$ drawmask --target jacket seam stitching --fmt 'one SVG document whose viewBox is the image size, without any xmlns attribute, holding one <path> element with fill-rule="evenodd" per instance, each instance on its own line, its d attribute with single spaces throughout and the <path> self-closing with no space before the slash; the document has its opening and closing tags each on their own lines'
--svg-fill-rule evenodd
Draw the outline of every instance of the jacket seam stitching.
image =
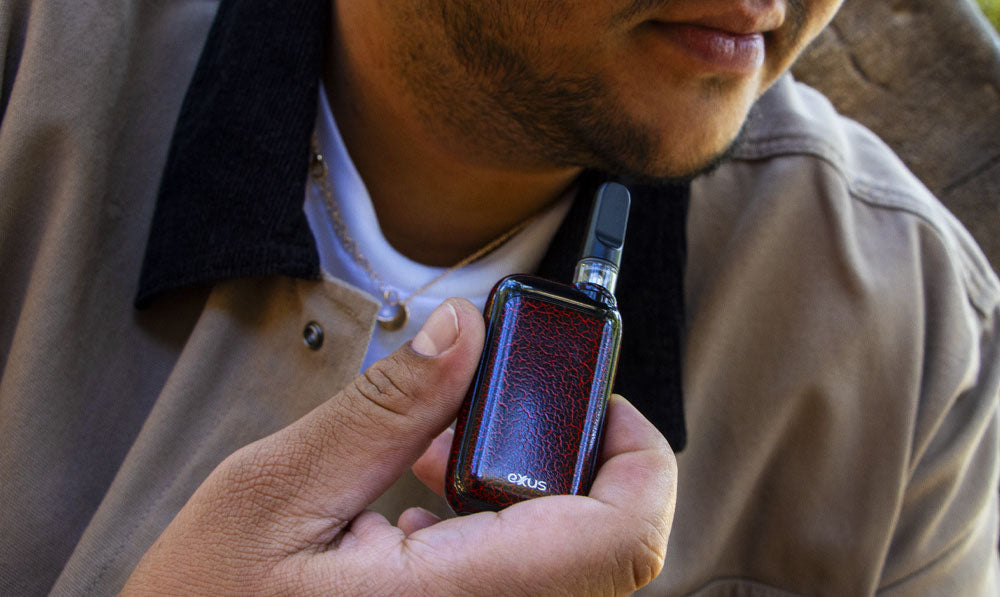
<svg viewBox="0 0 1000 597">
<path fill-rule="evenodd" d="M 913 200 L 913 195 L 896 188 L 878 184 L 861 176 L 849 177 L 844 166 L 845 159 L 833 144 L 813 137 L 796 135 L 785 135 L 767 138 L 750 138 L 733 155 L 734 159 L 753 160 L 795 155 L 813 156 L 827 163 L 844 183 L 851 197 L 869 206 L 903 212 L 918 218 L 932 229 L 944 246 L 949 246 L 944 233 L 930 215 L 929 211 Z M 980 275 L 963 250 L 948 250 L 949 254 L 953 254 L 961 266 L 961 274 L 969 301 L 982 316 L 987 316 L 1000 301 L 996 290 Z"/>
</svg>

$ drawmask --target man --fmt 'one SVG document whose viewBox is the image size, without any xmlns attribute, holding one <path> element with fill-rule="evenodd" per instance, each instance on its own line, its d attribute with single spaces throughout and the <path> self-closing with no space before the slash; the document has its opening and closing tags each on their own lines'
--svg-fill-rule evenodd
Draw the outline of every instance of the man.
<svg viewBox="0 0 1000 597">
<path fill-rule="evenodd" d="M 0 578 L 4 592 L 132 592 L 617 593 L 654 581 L 651 591 L 676 594 L 996 593 L 998 283 L 966 234 L 877 141 L 781 74 L 833 15 L 839 2 L 625 1 L 497 2 L 336 0 L 329 22 L 321 3 L 223 4 L 189 88 L 187 80 L 212 11 L 194 2 L 156 8 L 120 5 L 67 11 L 21 3 L 0 9 L 6 42 L 0 150 L 3 189 L 4 346 L 8 348 L 0 394 L 5 542 Z M 366 510 L 415 460 L 418 476 L 440 492 L 447 431 L 478 357 L 483 331 L 475 307 L 456 298 L 412 319 L 413 341 L 359 373 L 380 306 L 372 262 L 390 250 L 458 277 L 449 268 L 524 221 L 556 247 L 571 233 L 540 228 L 565 199 L 591 188 L 596 171 L 628 178 L 644 211 L 629 231 L 634 295 L 648 285 L 659 293 L 630 315 L 622 292 L 626 331 L 653 344 L 623 351 L 619 382 L 649 390 L 633 396 L 680 451 L 676 461 L 654 426 L 620 398 L 611 404 L 603 460 L 591 496 L 540 498 L 505 511 L 443 521 L 424 509 L 404 509 L 396 526 Z M 314 128 L 322 156 L 331 162 L 340 135 L 387 245 L 336 254 L 358 230 L 329 234 L 343 176 L 306 178 Z M 676 279 L 688 192 L 684 397 L 681 425 L 670 375 Z M 418 495 L 399 485 L 379 504 L 388 513 L 416 503 Z M 715 172 L 685 182 L 729 150 L 730 157 Z M 315 261 L 344 275 L 312 281 Z M 320 76 L 331 118 L 315 108 Z M 326 53 L 318 25 L 331 24 Z"/>
</svg>

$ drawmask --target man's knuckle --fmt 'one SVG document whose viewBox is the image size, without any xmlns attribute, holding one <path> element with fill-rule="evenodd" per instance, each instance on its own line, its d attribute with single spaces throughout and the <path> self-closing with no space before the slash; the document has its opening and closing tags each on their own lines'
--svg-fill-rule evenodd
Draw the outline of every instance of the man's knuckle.
<svg viewBox="0 0 1000 597">
<path fill-rule="evenodd" d="M 661 552 L 653 545 L 643 542 L 633 555 L 632 566 L 633 581 L 636 588 L 640 588 L 650 583 L 659 574 L 663 567 L 665 554 Z"/>
<path fill-rule="evenodd" d="M 350 393 L 364 405 L 370 404 L 376 407 L 378 411 L 384 411 L 393 415 L 407 415 L 414 390 L 411 380 L 408 370 L 400 372 L 397 368 L 385 366 L 381 363 L 377 363 L 363 372 L 349 387 Z"/>
<path fill-rule="evenodd" d="M 308 463 L 310 458 L 302 454 L 311 452 L 315 449 L 307 444 L 297 446 L 276 442 L 258 442 L 240 450 L 224 462 L 223 477 L 227 493 L 247 510 L 277 513 L 287 510 L 289 505 L 306 487 L 310 476 Z"/>
<path fill-rule="evenodd" d="M 642 587 L 651 582 L 661 571 L 666 557 L 667 541 L 667 536 L 662 524 L 658 520 L 639 520 L 635 538 L 629 546 L 628 557 L 630 564 L 626 569 L 631 573 L 631 581 L 634 585 L 634 590 Z"/>
</svg>

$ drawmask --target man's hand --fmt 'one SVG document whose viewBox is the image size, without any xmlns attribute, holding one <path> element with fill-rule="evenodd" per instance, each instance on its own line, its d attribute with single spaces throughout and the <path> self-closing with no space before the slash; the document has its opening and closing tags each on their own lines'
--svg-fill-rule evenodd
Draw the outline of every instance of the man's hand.
<svg viewBox="0 0 1000 597">
<path fill-rule="evenodd" d="M 397 528 L 367 508 L 430 446 L 416 469 L 440 491 L 448 434 L 432 441 L 455 417 L 477 363 L 485 334 L 481 314 L 467 301 L 451 299 L 440 305 L 413 341 L 377 363 L 337 395 L 289 427 L 231 454 L 204 482 L 142 560 L 125 587 L 125 593 L 242 594 L 261 593 L 334 594 L 546 593 L 622 593 L 634 590 L 653 579 L 663 564 L 675 497 L 675 465 L 672 452 L 661 435 L 625 401 L 615 397 L 610 406 L 601 468 L 589 496 L 553 496 L 527 501 L 503 510 L 440 521 L 420 509 L 406 511 Z"/>
</svg>

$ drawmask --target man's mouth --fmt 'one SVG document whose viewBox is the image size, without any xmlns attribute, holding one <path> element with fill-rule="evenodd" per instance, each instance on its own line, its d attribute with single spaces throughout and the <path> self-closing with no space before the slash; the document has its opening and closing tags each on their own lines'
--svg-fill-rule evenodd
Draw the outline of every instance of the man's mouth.
<svg viewBox="0 0 1000 597">
<path fill-rule="evenodd" d="M 653 21 L 648 24 L 652 33 L 659 42 L 672 46 L 700 63 L 709 70 L 735 74 L 750 74 L 757 71 L 763 65 L 766 53 L 764 32 L 747 27 L 736 27 L 729 25 L 722 28 L 701 23 L 688 23 Z"/>
</svg>

